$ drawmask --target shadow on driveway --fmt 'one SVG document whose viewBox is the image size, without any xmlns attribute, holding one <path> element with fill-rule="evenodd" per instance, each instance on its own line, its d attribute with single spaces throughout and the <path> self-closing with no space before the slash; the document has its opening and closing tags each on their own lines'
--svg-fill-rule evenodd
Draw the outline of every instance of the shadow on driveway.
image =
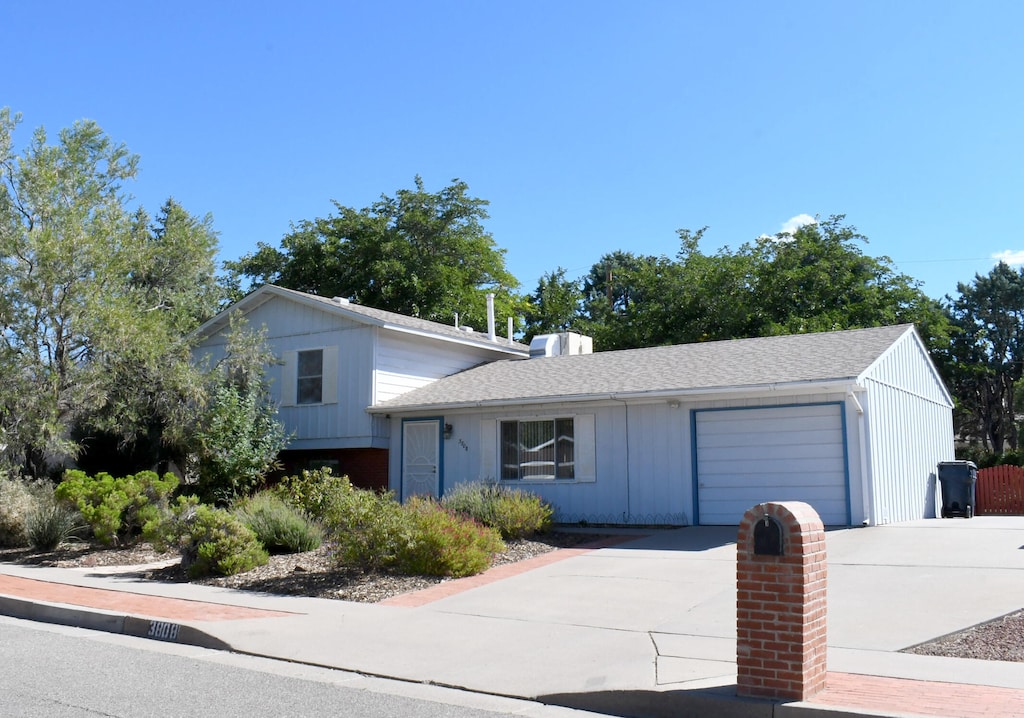
<svg viewBox="0 0 1024 718">
<path fill-rule="evenodd" d="M 736 545 L 737 527 L 708 526 L 703 527 L 631 529 L 630 533 L 635 532 L 636 539 L 626 538 L 624 542 L 616 545 L 615 549 L 672 551 L 689 552 L 701 552 Z"/>
</svg>

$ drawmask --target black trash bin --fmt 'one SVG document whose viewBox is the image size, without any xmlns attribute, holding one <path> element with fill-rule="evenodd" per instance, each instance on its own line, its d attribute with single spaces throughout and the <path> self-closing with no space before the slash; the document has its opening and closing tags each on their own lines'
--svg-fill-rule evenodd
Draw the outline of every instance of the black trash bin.
<svg viewBox="0 0 1024 718">
<path fill-rule="evenodd" d="M 977 478 L 977 467 L 972 461 L 948 461 L 938 463 L 938 478 L 941 485 L 942 501 L 941 517 L 946 518 L 957 516 L 972 518 L 975 510 L 975 486 Z"/>
</svg>

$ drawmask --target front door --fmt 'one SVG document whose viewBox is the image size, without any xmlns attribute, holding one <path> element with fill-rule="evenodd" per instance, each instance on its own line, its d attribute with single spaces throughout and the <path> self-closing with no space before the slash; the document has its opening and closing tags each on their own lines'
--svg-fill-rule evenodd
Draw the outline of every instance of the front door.
<svg viewBox="0 0 1024 718">
<path fill-rule="evenodd" d="M 411 420 L 403 422 L 402 465 L 402 499 L 415 495 L 426 495 L 439 499 L 441 486 L 440 465 L 440 429 L 441 421 L 437 419 Z"/>
</svg>

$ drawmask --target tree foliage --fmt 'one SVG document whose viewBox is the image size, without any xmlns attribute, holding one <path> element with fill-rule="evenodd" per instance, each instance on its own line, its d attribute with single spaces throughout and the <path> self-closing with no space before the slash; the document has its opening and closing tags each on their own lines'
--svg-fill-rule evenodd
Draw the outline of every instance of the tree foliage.
<svg viewBox="0 0 1024 718">
<path fill-rule="evenodd" d="M 0 111 L 0 375 L 0 448 L 7 463 L 37 475 L 79 452 L 82 440 L 91 432 L 108 432 L 126 443 L 150 434 L 151 425 L 168 426 L 186 420 L 174 412 L 195 384 L 184 336 L 216 307 L 213 265 L 217 242 L 208 219 L 196 220 L 170 200 L 152 228 L 143 212 L 131 213 L 123 186 L 136 175 L 138 158 L 108 138 L 94 122 L 84 120 L 60 132 L 52 145 L 41 127 L 21 154 L 14 153 L 14 132 L 21 118 L 4 109 Z"/>
<path fill-rule="evenodd" d="M 566 278 L 566 269 L 560 268 L 542 276 L 538 283 L 536 291 L 527 297 L 526 324 L 526 341 L 537 335 L 570 330 L 578 323 L 582 306 L 583 294 L 577 283 Z"/>
<path fill-rule="evenodd" d="M 205 500 L 226 503 L 257 488 L 268 472 L 278 467 L 277 457 L 288 441 L 283 425 L 277 418 L 278 407 L 272 400 L 265 371 L 275 360 L 265 341 L 265 331 L 250 331 L 243 320 L 233 320 L 228 335 L 225 357 L 208 373 L 207 401 L 196 417 L 190 444 L 198 464 L 198 488 Z"/>
<path fill-rule="evenodd" d="M 428 192 L 418 175 L 413 189 L 398 190 L 393 197 L 384 195 L 369 207 L 357 210 L 334 201 L 338 214 L 300 222 L 282 240 L 278 249 L 261 243 L 256 251 L 226 265 L 233 271 L 258 283 L 268 282 L 322 296 L 342 296 L 365 305 L 448 324 L 457 314 L 464 323 L 485 327 L 486 317 L 485 291 L 495 292 L 495 310 L 503 315 L 517 315 L 522 301 L 515 293 L 519 282 L 505 269 L 504 253 L 483 226 L 488 202 L 468 195 L 468 185 L 458 180 L 437 192 Z"/>
<path fill-rule="evenodd" d="M 862 253 L 859 245 L 868 241 L 851 225 L 843 225 L 844 216 L 838 215 L 814 223 L 803 225 L 793 233 L 761 238 L 753 245 L 746 245 L 740 250 L 751 255 L 754 269 L 752 287 L 757 297 L 757 310 L 761 334 L 784 334 L 868 327 L 937 319 L 940 306 L 923 295 L 916 280 L 896 271 L 888 257 L 871 257 Z"/>
<path fill-rule="evenodd" d="M 20 118 L 0 111 L 0 161 L 4 182 L 0 198 L 0 316 L 4 332 L 0 367 L 3 396 L 3 444 L 31 464 L 41 464 L 48 455 L 64 455 L 74 452 L 65 431 L 78 414 L 100 407 L 104 398 L 102 378 L 91 360 L 97 348 L 91 338 L 110 333 L 101 318 L 103 288 L 126 273 L 128 258 L 122 241 L 131 234 L 129 218 L 123 210 L 121 183 L 135 175 L 136 159 L 122 146 L 114 145 L 93 123 L 83 122 L 61 132 L 57 146 L 46 145 L 46 133 L 39 129 L 22 157 L 13 155 L 13 132 Z"/>
<path fill-rule="evenodd" d="M 726 247 L 709 256 L 698 247 L 706 229 L 679 231 L 680 249 L 675 258 L 638 255 L 620 250 L 603 256 L 575 286 L 560 274 L 545 275 L 533 296 L 535 307 L 556 288 L 560 296 L 571 296 L 575 288 L 583 295 L 576 318 L 570 319 L 547 312 L 547 326 L 572 326 L 594 337 L 595 345 L 604 350 L 792 333 L 834 330 L 915 322 L 932 345 L 942 345 L 946 335 L 946 320 L 939 304 L 922 293 L 916 281 L 895 271 L 889 258 L 864 256 L 858 245 L 867 240 L 851 226 L 843 225 L 843 216 L 834 216 L 786 234 L 760 238 L 733 251 Z"/>
<path fill-rule="evenodd" d="M 114 337 L 114 345 L 94 357 L 97 367 L 102 369 L 106 386 L 105 401 L 98 409 L 83 416 L 76 427 L 76 435 L 83 437 L 85 451 L 115 440 L 123 455 L 129 448 L 149 459 L 164 452 L 180 453 L 195 405 L 202 400 L 202 379 L 191 361 L 191 331 L 217 311 L 222 292 L 215 279 L 217 241 L 210 217 L 197 218 L 172 199 L 166 202 L 153 224 L 142 209 L 133 216 L 134 251 L 127 283 L 121 290 L 125 299 L 118 315 L 109 317 L 109 326 L 120 325 L 127 327 Z M 145 460 L 135 470 L 153 465 Z"/>
<path fill-rule="evenodd" d="M 1001 262 L 985 276 L 978 274 L 970 284 L 958 283 L 958 298 L 947 297 L 947 307 L 953 330 L 948 348 L 938 354 L 945 377 L 957 400 L 957 431 L 968 441 L 980 441 L 985 449 L 1000 452 L 1006 448 L 1017 449 L 1015 388 L 1024 375 L 1024 270 L 1016 270 Z"/>
<path fill-rule="evenodd" d="M 603 350 L 627 348 L 669 342 L 663 327 L 658 326 L 664 317 L 663 307 L 667 297 L 661 291 L 672 284 L 677 269 L 671 261 L 664 257 L 644 256 L 622 251 L 616 251 L 601 258 L 582 281 L 585 315 L 580 325 L 594 338 L 595 344 Z"/>
</svg>

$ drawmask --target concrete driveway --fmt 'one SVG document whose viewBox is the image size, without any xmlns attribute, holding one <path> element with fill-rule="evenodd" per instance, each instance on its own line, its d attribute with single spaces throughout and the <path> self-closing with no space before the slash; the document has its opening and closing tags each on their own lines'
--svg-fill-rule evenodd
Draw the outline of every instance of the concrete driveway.
<svg viewBox="0 0 1024 718">
<path fill-rule="evenodd" d="M 646 536 L 612 548 L 596 551 L 432 603 L 428 610 L 478 619 L 497 619 L 509 625 L 544 627 L 554 636 L 567 629 L 587 629 L 645 638 L 653 659 L 657 685 L 724 685 L 735 678 L 735 529 L 728 527 L 696 527 L 670 530 L 650 530 Z M 899 650 L 1024 608 L 1024 517 L 977 517 L 973 519 L 926 520 L 876 527 L 827 531 L 830 668 L 856 671 L 886 659 L 895 669 L 905 663 L 914 678 L 918 673 Z"/>
</svg>

